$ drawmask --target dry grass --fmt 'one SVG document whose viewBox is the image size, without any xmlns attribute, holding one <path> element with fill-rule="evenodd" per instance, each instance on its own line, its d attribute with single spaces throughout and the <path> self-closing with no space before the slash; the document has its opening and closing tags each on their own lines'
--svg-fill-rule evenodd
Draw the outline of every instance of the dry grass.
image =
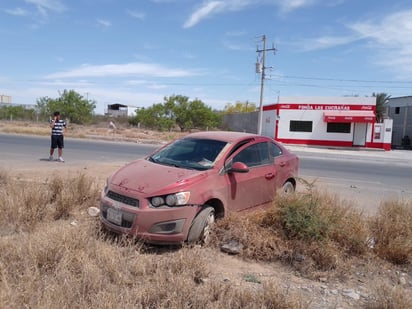
<svg viewBox="0 0 412 309">
<path fill-rule="evenodd" d="M 7 133 L 25 134 L 36 135 L 49 135 L 50 133 L 50 128 L 48 124 L 42 124 L 29 122 L 19 121 L 6 121 L 2 120 L 4 121 L 0 121 L 0 132 Z"/>
<path fill-rule="evenodd" d="M 378 256 L 393 263 L 400 264 L 412 264 L 412 201 L 408 202 L 403 201 L 397 202 L 384 202 L 380 208 L 377 216 L 371 220 L 372 235 L 374 236 L 374 247 Z"/>
<path fill-rule="evenodd" d="M 308 278 L 317 279 L 324 277 L 346 279 L 350 277 L 353 269 L 358 263 L 379 269 L 379 264 L 373 265 L 374 261 L 378 261 L 382 258 L 397 265 L 401 263 L 411 265 L 412 257 L 411 249 L 412 230 L 411 204 L 400 202 L 395 202 L 384 204 L 376 215 L 370 219 L 336 196 L 322 192 L 308 191 L 310 193 L 279 197 L 271 208 L 264 212 L 243 216 L 234 215 L 221 221 L 217 222 L 215 229 L 215 243 L 220 244 L 234 241 L 240 244 L 243 248 L 239 255 L 244 259 L 266 262 L 280 261 L 292 267 L 301 274 Z M 412 306 L 411 297 L 406 297 L 407 293 L 405 289 L 399 288 L 396 293 L 402 293 L 404 301 Z M 375 289 L 376 299 L 381 296 Z M 399 306 L 384 308 L 408 308 Z"/>
<path fill-rule="evenodd" d="M 270 261 L 279 260 L 295 266 L 308 275 L 316 271 L 322 271 L 335 269 L 349 257 L 365 254 L 368 250 L 367 241 L 369 233 L 367 222 L 364 216 L 336 197 L 323 193 L 312 192 L 308 194 L 284 196 L 277 199 L 274 206 L 264 212 L 257 213 L 243 217 L 235 215 L 218 222 L 215 229 L 217 239 L 221 244 L 233 240 L 242 244 L 243 248 L 241 255 L 245 258 L 262 261 Z"/>
<path fill-rule="evenodd" d="M 162 143 L 173 140 L 187 134 L 187 132 L 184 133 L 176 131 L 168 132 L 160 132 L 149 130 L 141 129 L 128 125 L 128 122 L 118 122 L 115 130 L 110 127 L 108 122 L 104 122 L 88 125 L 68 124 L 66 136 L 77 138 L 97 138 L 104 140 L 127 141 L 143 143 Z M 7 133 L 37 135 L 41 135 L 45 136 L 50 135 L 49 123 L 45 122 L 6 121 L 2 120 L 0 123 L 0 132 Z"/>
<path fill-rule="evenodd" d="M 251 285 L 245 280 L 238 285 L 216 279 L 213 274 L 214 266 L 201 247 L 152 250 L 131 239 L 113 238 L 101 231 L 97 219 L 86 216 L 88 206 L 97 206 L 100 188 L 93 179 L 84 174 L 67 177 L 54 177 L 39 183 L 18 181 L 0 168 L 0 308 L 84 308 L 118 308 L 306 308 L 310 300 L 284 289 L 280 283 L 271 279 L 257 285 Z M 308 193 L 279 198 L 270 210 L 243 216 L 231 216 L 217 222 L 213 236 L 216 251 L 221 243 L 234 240 L 243 245 L 240 257 L 247 261 L 282 262 L 307 278 L 331 277 L 347 279 L 347 273 L 358 263 L 373 270 L 373 261 L 383 259 L 396 265 L 412 265 L 412 202 L 396 201 L 383 203 L 377 215 L 368 218 L 334 195 L 313 191 L 313 186 L 307 183 Z M 412 308 L 412 301 L 407 288 L 396 285 L 385 277 L 376 277 L 379 285 L 372 287 L 371 297 L 366 303 L 365 308 Z M 134 141 L 161 140 L 177 138 L 178 133 L 162 133 L 162 137 L 154 133 L 120 126 L 117 132 L 98 125 L 93 127 L 70 126 L 69 134 L 73 137 L 85 137 L 96 134 L 114 138 L 119 135 Z M 0 132 L 49 134 L 48 124 L 32 125 L 5 125 L 0 122 Z"/>
<path fill-rule="evenodd" d="M 407 293 L 398 286 L 389 285 L 384 283 L 378 283 L 374 289 L 374 293 L 375 297 L 368 302 L 365 306 L 365 309 L 393 309 L 391 308 L 407 309 L 411 308 L 412 302 L 412 295 L 409 293 Z"/>
<path fill-rule="evenodd" d="M 0 308 L 7 308 L 176 308 L 304 308 L 299 298 L 280 288 L 278 283 L 274 281 L 263 282 L 257 289 L 247 284 L 235 285 L 211 278 L 209 261 L 205 256 L 202 248 L 186 248 L 150 250 L 132 239 L 114 238 L 102 233 L 97 218 L 88 217 L 85 213 L 88 207 L 97 204 L 98 191 L 93 184 L 93 180 L 83 175 L 70 178 L 53 178 L 41 184 L 20 182 L 14 179 L 5 172 L 0 171 L 0 208 L 2 215 L 0 219 Z"/>
</svg>

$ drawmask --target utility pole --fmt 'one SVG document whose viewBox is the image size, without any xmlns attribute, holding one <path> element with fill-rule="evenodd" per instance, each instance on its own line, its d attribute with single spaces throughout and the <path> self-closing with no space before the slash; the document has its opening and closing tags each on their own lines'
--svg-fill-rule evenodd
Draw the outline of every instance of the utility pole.
<svg viewBox="0 0 412 309">
<path fill-rule="evenodd" d="M 266 49 L 266 37 L 264 34 L 262 37 L 263 45 L 263 49 L 261 49 L 257 48 L 256 52 L 260 54 L 261 53 L 262 53 L 262 57 L 261 72 L 261 83 L 260 98 L 259 111 L 258 124 L 257 131 L 260 136 L 262 133 L 262 128 L 263 108 L 263 99 L 264 91 L 265 71 L 266 67 L 265 65 L 266 51 L 271 51 L 276 52 L 276 48 L 273 47 L 271 48 Z"/>
</svg>

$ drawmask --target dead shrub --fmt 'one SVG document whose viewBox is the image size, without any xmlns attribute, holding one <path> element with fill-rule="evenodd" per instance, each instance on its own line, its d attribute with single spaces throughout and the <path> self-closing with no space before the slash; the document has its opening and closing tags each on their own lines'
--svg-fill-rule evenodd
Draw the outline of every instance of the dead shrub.
<svg viewBox="0 0 412 309">
<path fill-rule="evenodd" d="M 371 219 L 371 227 L 374 243 L 374 250 L 379 257 L 396 264 L 404 264 L 412 262 L 412 202 L 392 201 L 387 201 L 382 204 L 376 216 Z"/>
<path fill-rule="evenodd" d="M 99 195 L 99 189 L 92 179 L 83 174 L 78 175 L 70 178 L 64 178 L 61 176 L 57 176 L 52 179 L 49 184 L 49 190 L 51 197 L 50 202 L 54 204 L 54 214 L 53 216 L 55 220 L 66 219 L 70 216 L 73 211 L 81 206 L 85 207 L 94 205 L 96 202 Z"/>
<path fill-rule="evenodd" d="M 265 214 L 265 212 L 245 215 L 231 214 L 233 215 L 226 217 L 221 220 L 217 221 L 213 229 L 212 239 L 211 244 L 220 244 L 232 241 L 237 241 L 242 247 L 241 257 L 263 261 L 271 261 L 278 260 L 282 255 L 287 246 L 278 235 L 276 230 L 264 228 L 261 225 L 262 218 Z"/>
<path fill-rule="evenodd" d="M 334 242 L 341 248 L 340 250 L 350 255 L 365 253 L 367 249 L 366 242 L 369 231 L 367 221 L 361 212 L 355 210 L 348 204 L 344 201 L 338 199 L 335 195 L 331 195 L 324 192 L 311 192 L 308 194 L 297 194 L 290 196 L 281 197 L 277 199 L 273 208 L 269 209 L 262 222 L 263 226 L 275 227 L 288 239 L 292 240 L 313 241 L 317 242 L 330 241 Z"/>
<path fill-rule="evenodd" d="M 2 213 L 0 220 L 1 226 L 0 230 L 19 231 L 30 231 L 46 218 L 47 214 L 48 194 L 40 184 L 19 182 L 10 178 L 5 185 L 0 187 L 0 209 Z"/>
<path fill-rule="evenodd" d="M 40 224 L 51 218 L 55 220 L 66 219 L 77 209 L 85 208 L 89 206 L 96 205 L 99 194 L 99 189 L 92 179 L 83 175 L 78 176 L 63 178 L 58 175 L 45 184 L 32 182 L 28 183 L 23 181 L 15 180 L 8 176 L 5 176 L 6 182 L 0 186 L 0 209 L 2 214 L 0 217 L 0 235 L 5 234 L 11 234 L 18 231 L 30 231 L 36 228 Z"/>
<path fill-rule="evenodd" d="M 0 169 L 0 186 L 2 186 L 8 183 L 9 180 L 10 182 L 10 177 L 8 172 L 6 170 Z"/>
<path fill-rule="evenodd" d="M 373 295 L 365 305 L 365 309 L 390 309 L 394 308 L 405 309 L 411 308 L 412 304 L 412 297 L 409 291 L 404 289 L 400 286 L 393 286 L 386 284 L 379 283 L 374 289 Z"/>
<path fill-rule="evenodd" d="M 241 256 L 245 258 L 266 261 L 280 260 L 292 265 L 302 273 L 309 275 L 319 271 L 337 270 L 348 256 L 361 255 L 367 252 L 366 240 L 369 233 L 367 223 L 362 214 L 356 211 L 335 196 L 312 191 L 307 194 L 296 194 L 288 196 L 279 196 L 272 207 L 264 211 L 245 215 L 232 215 L 217 222 L 214 229 L 214 238 L 213 243 L 223 244 L 233 240 L 242 245 Z"/>
</svg>

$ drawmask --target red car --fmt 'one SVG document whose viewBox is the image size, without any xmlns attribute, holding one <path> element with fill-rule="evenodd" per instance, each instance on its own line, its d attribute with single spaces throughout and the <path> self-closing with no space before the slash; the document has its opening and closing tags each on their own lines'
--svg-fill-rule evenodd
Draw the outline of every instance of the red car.
<svg viewBox="0 0 412 309">
<path fill-rule="evenodd" d="M 101 221 L 106 228 L 117 233 L 129 235 L 151 243 L 169 244 L 187 242 L 206 242 L 209 234 L 209 228 L 216 218 L 221 218 L 231 212 L 242 211 L 271 204 L 278 189 L 288 192 L 295 191 L 299 161 L 297 157 L 271 138 L 247 133 L 221 131 L 193 133 L 166 145 L 145 158 L 134 161 L 121 168 L 108 178 L 107 185 L 101 194 L 100 213 Z"/>
</svg>

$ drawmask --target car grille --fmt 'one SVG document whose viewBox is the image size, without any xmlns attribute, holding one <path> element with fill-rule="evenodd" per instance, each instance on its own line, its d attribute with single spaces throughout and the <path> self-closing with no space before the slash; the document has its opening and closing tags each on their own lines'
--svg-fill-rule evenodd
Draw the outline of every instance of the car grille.
<svg viewBox="0 0 412 309">
<path fill-rule="evenodd" d="M 123 195 L 117 193 L 112 191 L 110 191 L 107 193 L 107 197 L 113 200 L 138 208 L 139 206 L 139 202 L 137 199 L 133 198 Z"/>
</svg>

